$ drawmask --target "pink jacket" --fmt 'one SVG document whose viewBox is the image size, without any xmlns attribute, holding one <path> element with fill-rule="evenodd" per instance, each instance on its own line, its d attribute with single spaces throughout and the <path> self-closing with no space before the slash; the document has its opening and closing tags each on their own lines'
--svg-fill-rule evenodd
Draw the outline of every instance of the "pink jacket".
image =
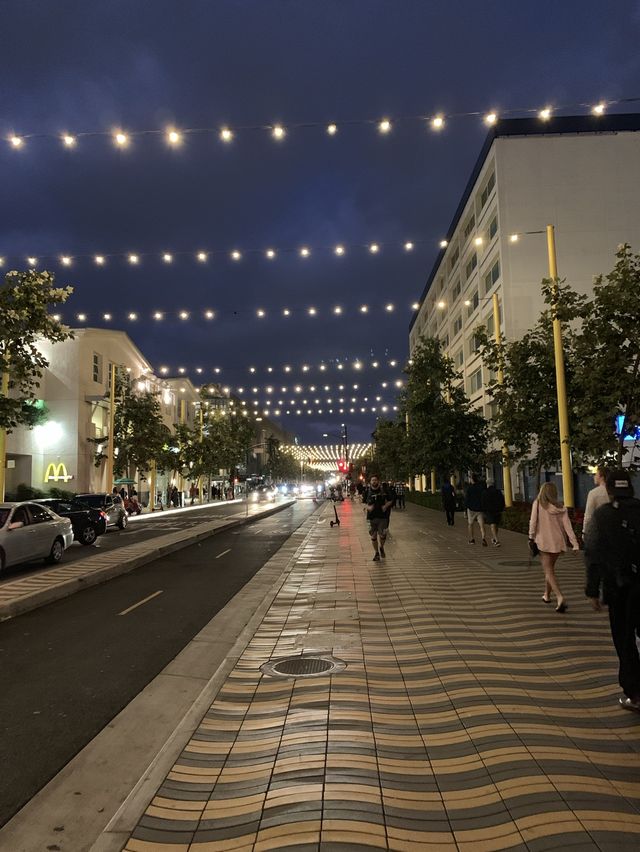
<svg viewBox="0 0 640 852">
<path fill-rule="evenodd" d="M 578 544 L 565 507 L 559 508 L 551 504 L 548 509 L 541 508 L 537 499 L 533 503 L 529 527 L 529 538 L 534 539 L 540 551 L 551 553 L 559 553 L 567 550 L 567 538 L 573 547 L 577 548 Z"/>
</svg>

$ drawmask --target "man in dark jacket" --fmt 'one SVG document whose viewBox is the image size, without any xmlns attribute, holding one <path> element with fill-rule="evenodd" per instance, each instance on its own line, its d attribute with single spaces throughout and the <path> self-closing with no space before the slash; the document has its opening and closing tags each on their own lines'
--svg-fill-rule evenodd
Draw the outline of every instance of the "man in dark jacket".
<svg viewBox="0 0 640 852">
<path fill-rule="evenodd" d="M 450 481 L 444 483 L 441 488 L 441 495 L 443 508 L 446 516 L 447 524 L 453 526 L 455 521 L 456 501 L 456 492 L 454 483 Z"/>
<path fill-rule="evenodd" d="M 366 494 L 367 520 L 369 524 L 369 531 L 374 551 L 373 561 L 379 562 L 381 558 L 385 558 L 385 551 L 384 546 L 386 542 L 389 518 L 391 512 L 392 500 L 385 487 L 381 484 L 378 476 L 374 474 L 371 478 L 369 487 Z"/>
<path fill-rule="evenodd" d="M 498 538 L 498 531 L 501 520 L 502 513 L 505 507 L 504 497 L 501 490 L 492 482 L 481 494 L 481 507 L 485 524 L 489 524 L 491 529 L 493 546 L 500 547 L 500 542 Z"/>
<path fill-rule="evenodd" d="M 485 483 L 480 480 L 476 473 L 471 474 L 471 483 L 467 488 L 465 494 L 465 499 L 467 515 L 469 543 L 475 544 L 474 531 L 474 523 L 477 522 L 480 530 L 482 546 L 486 547 L 487 545 L 485 528 L 481 502 L 482 494 L 486 487 Z"/>
<path fill-rule="evenodd" d="M 586 594 L 591 600 L 594 610 L 600 610 L 600 588 L 603 601 L 608 607 L 612 638 L 619 660 L 619 682 L 624 694 L 618 701 L 624 709 L 640 712 L 640 659 L 636 639 L 640 626 L 640 500 L 636 500 L 628 471 L 620 469 L 607 473 L 606 486 L 610 502 L 597 508 L 593 515 L 585 537 L 587 575 Z"/>
</svg>

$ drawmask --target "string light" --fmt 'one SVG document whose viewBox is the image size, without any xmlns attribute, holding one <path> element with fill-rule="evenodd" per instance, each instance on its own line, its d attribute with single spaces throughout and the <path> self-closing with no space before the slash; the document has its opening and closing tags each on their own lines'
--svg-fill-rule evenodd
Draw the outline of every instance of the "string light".
<svg viewBox="0 0 640 852">
<path fill-rule="evenodd" d="M 277 124 L 272 127 L 272 135 L 274 139 L 278 140 L 282 140 L 286 135 L 286 129 L 281 125 Z"/>
<path fill-rule="evenodd" d="M 542 121 L 546 121 L 550 119 L 552 114 L 552 110 L 551 107 L 545 107 L 539 111 L 538 116 Z"/>
<path fill-rule="evenodd" d="M 446 248 L 448 245 L 448 241 L 445 239 L 444 239 L 440 241 L 439 246 L 442 249 Z"/>
<path fill-rule="evenodd" d="M 483 244 L 483 240 L 481 236 L 480 238 L 479 236 L 474 239 L 474 243 L 476 246 L 480 246 Z"/>
<path fill-rule="evenodd" d="M 128 319 L 132 321 L 136 321 L 138 318 L 138 314 L 135 312 L 130 312 L 128 315 Z"/>
<path fill-rule="evenodd" d="M 240 251 L 234 249 L 231 253 L 231 258 L 236 261 L 240 260 L 242 256 Z"/>
<path fill-rule="evenodd" d="M 310 249 L 307 247 L 302 247 L 299 253 L 301 257 L 306 258 L 310 256 Z"/>
<path fill-rule="evenodd" d="M 275 250 L 271 249 L 267 249 L 266 253 L 265 253 L 267 258 L 269 259 L 273 259 L 275 258 L 276 254 Z"/>
<path fill-rule="evenodd" d="M 104 315 L 103 313 L 103 318 L 105 321 L 109 321 L 112 319 L 112 315 L 109 313 L 105 313 Z"/>
<path fill-rule="evenodd" d="M 180 144 L 182 140 L 182 136 L 179 132 L 174 129 L 169 129 L 167 132 L 167 140 L 170 145 L 175 146 Z"/>
<path fill-rule="evenodd" d="M 227 127 L 223 127 L 220 131 L 219 136 L 220 140 L 226 143 L 228 143 L 232 141 L 234 137 L 233 131 Z"/>
<path fill-rule="evenodd" d="M 599 104 L 594 105 L 592 109 L 592 113 L 597 116 L 600 116 L 604 114 L 606 108 L 606 104 L 602 102 L 598 103 Z"/>
<path fill-rule="evenodd" d="M 128 135 L 122 132 L 116 132 L 114 135 L 114 140 L 116 145 L 120 147 L 124 147 L 128 145 L 129 141 Z"/>
<path fill-rule="evenodd" d="M 173 258 L 172 254 L 168 253 L 164 253 L 166 254 L 163 254 L 163 261 L 166 263 L 171 263 L 173 262 Z"/>
<path fill-rule="evenodd" d="M 284 308 L 282 314 L 287 317 L 290 316 L 291 312 L 288 308 Z"/>
<path fill-rule="evenodd" d="M 179 312 L 179 318 L 182 320 L 188 320 L 190 315 L 188 311 L 183 310 Z"/>
<path fill-rule="evenodd" d="M 393 312 L 394 310 L 394 305 L 392 304 L 388 304 L 385 306 L 385 310 L 388 312 Z"/>
<path fill-rule="evenodd" d="M 414 248 L 414 243 L 410 241 L 407 241 L 404 245 L 405 252 L 406 251 L 412 251 Z"/>
<path fill-rule="evenodd" d="M 212 310 L 206 310 L 204 315 L 206 319 L 210 320 L 215 318 L 215 312 Z"/>
<path fill-rule="evenodd" d="M 327 133 L 332 136 L 336 134 L 338 129 L 337 125 L 335 123 L 331 123 L 327 125 Z"/>
<path fill-rule="evenodd" d="M 340 256 L 344 255 L 345 251 L 344 247 L 341 245 L 337 245 L 334 250 L 335 254 L 339 256 Z"/>
<path fill-rule="evenodd" d="M 156 311 L 153 315 L 153 319 L 159 321 L 160 321 L 164 318 L 164 314 L 160 311 Z"/>
<path fill-rule="evenodd" d="M 75 146 L 77 142 L 76 137 L 69 134 L 64 134 L 62 137 L 62 141 L 65 147 L 71 148 Z"/>
<path fill-rule="evenodd" d="M 196 256 L 198 261 L 202 263 L 206 262 L 208 257 L 206 252 L 203 251 L 199 251 Z"/>
<path fill-rule="evenodd" d="M 102 255 L 96 255 L 94 258 L 96 264 L 100 266 L 104 265 L 105 263 L 105 257 Z"/>
<path fill-rule="evenodd" d="M 376 243 L 372 243 L 369 247 L 369 251 L 373 254 L 374 254 L 378 253 L 380 248 L 378 244 Z"/>
<path fill-rule="evenodd" d="M 25 141 L 19 136 L 14 135 L 10 137 L 10 143 L 14 149 L 18 149 L 22 147 Z"/>
<path fill-rule="evenodd" d="M 33 257 L 28 257 L 27 260 L 28 264 L 32 267 L 35 267 L 37 264 L 37 258 Z"/>
<path fill-rule="evenodd" d="M 66 266 L 70 266 L 72 262 L 72 258 L 69 256 L 62 256 L 60 259 L 62 265 Z"/>
<path fill-rule="evenodd" d="M 514 243 L 518 241 L 519 237 L 520 236 L 516 233 L 509 235 L 509 241 L 512 243 Z"/>
<path fill-rule="evenodd" d="M 441 115 L 437 115 L 431 120 L 431 125 L 434 130 L 440 130 L 444 128 L 445 124 L 445 118 Z"/>
<path fill-rule="evenodd" d="M 379 122 L 378 126 L 378 130 L 383 134 L 389 133 L 391 131 L 392 127 L 391 121 L 387 119 L 384 119 Z"/>
<path fill-rule="evenodd" d="M 129 254 L 128 259 L 129 263 L 133 265 L 137 265 L 139 262 L 139 256 L 135 254 Z"/>
<path fill-rule="evenodd" d="M 495 125 L 498 119 L 498 116 L 496 112 L 492 111 L 485 115 L 484 120 L 486 124 L 490 126 Z"/>
</svg>

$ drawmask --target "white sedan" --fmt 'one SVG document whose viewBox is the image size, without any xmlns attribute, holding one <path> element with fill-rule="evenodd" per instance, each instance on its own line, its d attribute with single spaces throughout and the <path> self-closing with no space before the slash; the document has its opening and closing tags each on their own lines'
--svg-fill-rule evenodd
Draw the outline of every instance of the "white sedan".
<svg viewBox="0 0 640 852">
<path fill-rule="evenodd" d="M 70 519 L 59 516 L 45 506 L 30 502 L 0 503 L 0 573 L 6 568 L 17 564 L 44 559 L 53 565 L 61 561 L 65 549 L 73 543 L 73 532 Z"/>
</svg>

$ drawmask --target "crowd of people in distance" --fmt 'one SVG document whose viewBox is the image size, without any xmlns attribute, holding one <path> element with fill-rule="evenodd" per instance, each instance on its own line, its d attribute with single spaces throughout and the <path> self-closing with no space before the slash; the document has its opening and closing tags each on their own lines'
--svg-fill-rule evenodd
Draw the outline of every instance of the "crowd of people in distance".
<svg viewBox="0 0 640 852">
<path fill-rule="evenodd" d="M 595 487 L 588 493 L 582 529 L 586 575 L 585 592 L 596 612 L 607 606 L 613 643 L 619 660 L 618 678 L 623 694 L 619 699 L 620 707 L 640 713 L 640 500 L 636 499 L 630 475 L 626 469 L 609 470 L 599 467 L 594 477 Z M 550 604 L 555 596 L 556 613 L 566 613 L 569 606 L 557 579 L 556 565 L 560 555 L 568 549 L 579 551 L 580 546 L 566 508 L 560 499 L 555 482 L 544 482 L 532 504 L 528 534 L 530 554 L 540 557 L 544 575 L 543 603 Z M 469 544 L 476 544 L 475 529 L 477 524 L 482 546 L 488 548 L 487 527 L 490 532 L 492 545 L 500 548 L 499 529 L 505 506 L 504 495 L 495 484 L 487 484 L 473 473 L 463 495 L 458 494 L 453 479 L 442 486 L 441 497 L 447 525 L 454 526 L 456 511 L 465 511 Z M 405 507 L 405 483 L 382 482 L 374 473 L 367 486 L 360 482 L 355 486 L 364 506 L 376 563 L 386 558 L 385 545 L 389 536 L 389 525 L 392 509 Z"/>
</svg>

